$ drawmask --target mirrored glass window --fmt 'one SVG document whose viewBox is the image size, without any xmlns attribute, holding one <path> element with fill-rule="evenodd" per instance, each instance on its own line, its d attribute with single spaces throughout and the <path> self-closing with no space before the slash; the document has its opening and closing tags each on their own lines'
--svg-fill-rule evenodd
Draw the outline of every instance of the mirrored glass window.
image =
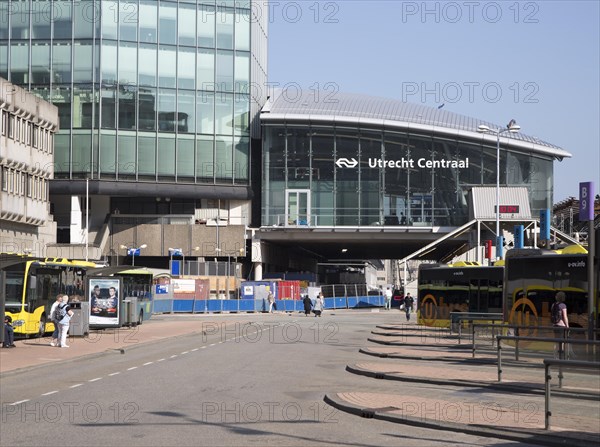
<svg viewBox="0 0 600 447">
<path fill-rule="evenodd" d="M 178 31 L 178 42 L 180 46 L 185 46 L 196 47 L 196 7 L 192 5 L 188 6 L 182 5 L 179 8 Z"/>
<path fill-rule="evenodd" d="M 136 85 L 137 77 L 137 48 L 135 43 L 125 43 L 121 42 L 119 46 L 118 66 L 119 68 L 119 84 L 125 84 Z"/>
<path fill-rule="evenodd" d="M 53 20 L 53 33 L 55 39 L 70 39 L 72 36 L 72 27 L 73 23 L 72 16 L 72 6 L 73 2 L 59 2 L 53 1 L 53 7 L 54 11 L 52 16 Z"/>
<path fill-rule="evenodd" d="M 156 176 L 156 137 L 152 135 L 147 135 L 140 133 L 138 140 L 138 172 L 140 176 Z"/>
<path fill-rule="evenodd" d="M 195 164 L 194 155 L 195 155 L 194 138 L 191 136 L 179 136 L 177 139 L 177 173 L 178 179 L 185 177 L 189 177 L 193 178 L 195 169 L 194 168 Z"/>
<path fill-rule="evenodd" d="M 31 67 L 32 83 L 45 84 L 49 84 L 51 79 L 50 72 L 50 47 L 49 43 L 42 43 L 40 44 L 34 43 L 32 47 L 32 60 Z"/>
<path fill-rule="evenodd" d="M 139 48 L 139 58 L 140 62 L 139 69 L 139 86 L 146 86 L 155 87 L 157 82 L 157 52 L 158 50 L 156 45 L 146 45 L 142 44 Z"/>
<path fill-rule="evenodd" d="M 178 122 L 176 112 L 176 91 L 173 89 L 159 89 L 158 114 L 158 130 L 162 132 L 175 132 Z"/>
<path fill-rule="evenodd" d="M 179 88 L 188 89 L 195 89 L 196 61 L 196 50 L 194 49 L 180 48 L 177 55 L 178 61 L 178 69 L 177 73 L 178 85 Z"/>
<path fill-rule="evenodd" d="M 101 71 L 102 83 L 107 84 L 113 84 L 117 83 L 117 43 L 109 41 L 103 41 L 101 49 L 101 56 L 102 64 Z"/>
<path fill-rule="evenodd" d="M 119 176 L 131 176 L 135 175 L 136 169 L 136 138 L 135 134 L 125 133 L 120 132 L 118 136 L 118 162 L 117 167 Z"/>
<path fill-rule="evenodd" d="M 137 41 L 138 17 L 138 6 L 137 1 L 120 2 L 119 21 L 119 39 L 122 41 Z"/>
<path fill-rule="evenodd" d="M 99 169 L 101 177 L 110 178 L 114 178 L 116 170 L 116 149 L 117 147 L 116 134 L 112 132 L 102 131 L 100 137 Z"/>
<path fill-rule="evenodd" d="M 88 82 L 92 81 L 93 65 L 93 48 L 92 41 L 75 41 L 73 48 L 74 57 L 73 64 L 73 82 Z"/>
<path fill-rule="evenodd" d="M 82 0 L 80 1 L 74 2 L 74 13 L 73 11 L 74 20 L 73 31 L 75 39 L 82 39 L 94 37 L 94 30 L 100 21 L 99 8 L 92 0 Z"/>
<path fill-rule="evenodd" d="M 208 49 L 198 49 L 197 58 L 197 74 L 198 90 L 206 90 L 211 91 L 215 89 L 214 83 L 215 79 L 214 69 L 215 65 L 215 57 L 214 50 Z"/>
<path fill-rule="evenodd" d="M 11 46 L 11 81 L 16 84 L 29 84 L 29 46 L 28 42 L 22 42 L 20 43 L 13 43 Z"/>
<path fill-rule="evenodd" d="M 233 94 L 221 93 L 215 94 L 215 133 L 223 135 L 233 135 Z"/>
<path fill-rule="evenodd" d="M 235 46 L 236 50 L 241 50 L 250 51 L 250 12 L 248 11 L 238 9 L 236 12 L 235 31 Z"/>
<path fill-rule="evenodd" d="M 29 31 L 30 16 L 29 11 L 29 2 L 12 2 L 10 6 L 9 14 L 12 13 L 10 16 L 11 30 L 11 35 L 12 39 L 26 39 L 30 38 Z"/>
<path fill-rule="evenodd" d="M 156 130 L 156 108 L 157 103 L 156 94 L 156 89 L 152 88 L 147 88 L 139 87 L 139 123 L 138 125 L 140 130 Z"/>
<path fill-rule="evenodd" d="M 139 5 L 139 24 L 140 42 L 145 43 L 157 43 L 157 30 L 158 6 L 156 1 L 141 1 Z"/>
<path fill-rule="evenodd" d="M 80 131 L 82 130 L 73 132 L 72 139 L 72 174 L 88 172 L 91 166 L 92 144 L 92 135 L 90 131 Z"/>
<path fill-rule="evenodd" d="M 92 127 L 93 122 L 94 106 L 95 108 L 94 94 L 91 83 L 87 85 L 81 84 L 74 86 L 73 91 L 73 105 L 74 103 L 72 124 L 74 129 L 88 129 Z"/>
<path fill-rule="evenodd" d="M 31 33 L 33 39 L 50 39 L 51 31 L 52 3 L 48 0 L 39 1 L 33 2 L 31 6 Z M 5 18 L 9 16 L 1 16 Z M 4 21 L 1 18 L 0 21 Z"/>
<path fill-rule="evenodd" d="M 216 137 L 215 156 L 215 176 L 217 181 L 230 181 L 233 177 L 233 137 L 218 136 Z"/>
<path fill-rule="evenodd" d="M 102 38 L 116 40 L 118 31 L 118 17 L 119 9 L 118 2 L 114 0 L 105 0 L 102 2 L 101 13 L 101 20 Z"/>
<path fill-rule="evenodd" d="M 216 89 L 222 91 L 233 91 L 233 82 L 234 78 L 233 63 L 234 59 L 232 51 L 217 51 L 216 72 Z"/>
<path fill-rule="evenodd" d="M 168 44 L 175 45 L 177 42 L 177 5 L 164 2 L 161 2 L 159 8 L 159 42 L 162 44 Z"/>
<path fill-rule="evenodd" d="M 170 136 L 162 136 L 158 138 L 157 157 L 158 176 L 175 177 L 175 135 Z"/>
<path fill-rule="evenodd" d="M 159 86 L 164 87 L 169 87 L 176 88 L 176 73 L 177 67 L 176 48 L 174 47 L 160 46 L 159 51 L 158 69 L 159 75 Z"/>
<path fill-rule="evenodd" d="M 209 92 L 198 92 L 197 101 L 197 132 L 204 134 L 214 134 L 214 94 Z"/>
<path fill-rule="evenodd" d="M 215 20 L 216 10 L 214 6 L 202 5 L 198 5 L 197 26 L 197 43 L 199 47 L 215 48 Z"/>
<path fill-rule="evenodd" d="M 234 11 L 224 8 L 218 7 L 217 11 L 216 20 L 217 48 L 226 49 L 233 49 Z"/>
<path fill-rule="evenodd" d="M 195 133 L 196 116 L 195 118 L 196 106 L 195 100 L 196 98 L 196 92 L 192 91 L 178 90 L 178 120 L 177 131 L 180 133 Z"/>
<path fill-rule="evenodd" d="M 214 175 L 214 137 L 210 135 L 203 136 L 202 135 L 197 137 L 196 144 L 196 176 L 198 181 L 212 182 Z"/>
</svg>

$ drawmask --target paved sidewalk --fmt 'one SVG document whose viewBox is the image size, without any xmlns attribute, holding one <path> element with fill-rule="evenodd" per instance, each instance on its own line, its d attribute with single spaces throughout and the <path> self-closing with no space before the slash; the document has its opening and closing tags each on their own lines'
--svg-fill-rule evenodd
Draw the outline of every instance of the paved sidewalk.
<svg viewBox="0 0 600 447">
<path fill-rule="evenodd" d="M 356 358 L 356 363 L 347 365 L 348 372 L 378 379 L 386 379 L 400 382 L 399 391 L 388 394 L 370 391 L 368 381 L 363 388 L 328 394 L 325 401 L 337 408 L 364 417 L 381 419 L 404 424 L 415 425 L 546 445 L 590 446 L 600 444 L 600 379 L 596 374 L 565 372 L 564 387 L 560 390 L 553 388 L 552 409 L 553 413 L 551 430 L 545 430 L 544 369 L 540 367 L 542 360 L 538 359 L 527 365 L 503 364 L 503 382 L 498 384 L 496 356 L 483 353 L 473 360 L 469 345 L 462 349 L 451 339 L 438 332 L 416 327 L 412 330 L 389 325 L 375 327 L 376 336 L 370 336 Z M 556 371 L 552 383 L 556 386 Z"/>
<path fill-rule="evenodd" d="M 186 319 L 186 315 L 164 317 L 156 316 L 139 326 L 107 329 L 101 330 L 93 330 L 85 337 L 68 337 L 69 348 L 50 347 L 50 336 L 42 338 L 35 338 L 16 340 L 16 348 L 0 348 L 0 374 L 8 373 L 19 370 L 90 355 L 98 355 L 110 351 L 131 349 L 138 345 L 164 339 L 196 333 L 200 334 L 204 331 L 213 332 L 220 325 L 242 324 L 253 319 L 246 314 L 219 319 L 196 315 Z"/>
</svg>

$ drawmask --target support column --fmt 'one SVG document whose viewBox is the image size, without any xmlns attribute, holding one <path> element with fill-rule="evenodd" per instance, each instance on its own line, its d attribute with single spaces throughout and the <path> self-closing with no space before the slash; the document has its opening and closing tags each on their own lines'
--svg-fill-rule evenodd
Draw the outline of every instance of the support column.
<svg viewBox="0 0 600 447">
<path fill-rule="evenodd" d="M 261 262 L 255 262 L 254 265 L 254 280 L 257 281 L 261 281 L 263 278 L 263 267 Z"/>
</svg>

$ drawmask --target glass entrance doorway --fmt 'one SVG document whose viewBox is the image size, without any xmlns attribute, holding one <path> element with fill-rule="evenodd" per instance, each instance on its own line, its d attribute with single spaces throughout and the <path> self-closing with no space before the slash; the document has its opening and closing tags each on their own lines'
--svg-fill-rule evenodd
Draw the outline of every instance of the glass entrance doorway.
<svg viewBox="0 0 600 447">
<path fill-rule="evenodd" d="M 306 226 L 310 225 L 310 190 L 287 189 L 286 192 L 286 201 L 285 206 L 286 214 L 285 218 L 286 226 Z"/>
</svg>

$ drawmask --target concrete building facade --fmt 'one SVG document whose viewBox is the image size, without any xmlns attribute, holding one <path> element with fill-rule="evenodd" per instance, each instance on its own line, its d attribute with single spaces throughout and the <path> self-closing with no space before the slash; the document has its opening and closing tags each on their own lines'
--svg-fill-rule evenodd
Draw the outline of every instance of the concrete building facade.
<svg viewBox="0 0 600 447">
<path fill-rule="evenodd" d="M 56 241 L 56 225 L 50 212 L 49 185 L 54 173 L 53 152 L 55 134 L 58 128 L 58 112 L 56 107 L 0 77 L 0 252 L 17 252 L 38 255 L 44 252 L 46 246 Z"/>
</svg>

